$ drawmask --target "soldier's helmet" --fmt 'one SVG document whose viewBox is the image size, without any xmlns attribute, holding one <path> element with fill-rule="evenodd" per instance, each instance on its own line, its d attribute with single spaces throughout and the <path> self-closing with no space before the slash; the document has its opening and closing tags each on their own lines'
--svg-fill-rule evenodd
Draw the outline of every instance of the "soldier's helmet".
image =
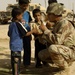
<svg viewBox="0 0 75 75">
<path fill-rule="evenodd" d="M 62 15 L 64 10 L 64 7 L 59 3 L 53 3 L 49 5 L 47 9 L 46 13 L 52 13 L 56 15 Z"/>
</svg>

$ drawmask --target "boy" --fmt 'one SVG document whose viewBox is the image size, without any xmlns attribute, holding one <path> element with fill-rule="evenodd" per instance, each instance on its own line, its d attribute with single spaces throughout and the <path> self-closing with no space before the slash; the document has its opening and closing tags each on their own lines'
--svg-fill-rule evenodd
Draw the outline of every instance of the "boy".
<svg viewBox="0 0 75 75">
<path fill-rule="evenodd" d="M 29 66 L 31 61 L 31 35 L 29 36 L 25 36 L 23 39 L 23 44 L 24 52 L 23 59 L 23 63 L 25 67 Z M 28 7 L 30 2 L 28 1 L 30 0 L 19 0 L 19 5 L 23 12 L 23 18 L 22 22 L 24 25 L 24 26 L 28 31 L 29 32 L 31 30 L 29 24 L 30 21 L 32 20 L 30 15 L 28 11 L 27 10 Z"/>
<path fill-rule="evenodd" d="M 9 27 L 8 35 L 10 38 L 10 44 L 11 56 L 11 60 L 12 70 L 12 74 L 15 75 L 19 75 L 20 71 L 21 57 L 21 53 L 23 45 L 22 41 L 23 43 L 22 38 L 22 37 L 27 36 L 28 36 L 34 32 L 36 31 L 33 30 L 29 32 L 28 32 L 24 26 L 23 26 L 21 22 L 22 18 L 22 15 L 23 13 L 21 9 L 16 7 L 16 9 L 15 7 L 12 11 L 12 21 Z"/>
<path fill-rule="evenodd" d="M 38 32 L 38 34 L 33 36 L 35 37 L 35 55 L 36 63 L 35 67 L 37 68 L 42 67 L 41 60 L 38 58 L 38 54 L 41 50 L 46 48 L 46 45 L 42 44 L 39 40 L 40 39 L 43 32 L 39 29 L 39 26 L 43 23 L 41 19 L 41 11 L 38 9 L 34 9 L 32 13 L 33 13 L 33 16 L 35 20 L 32 26 L 33 29 L 36 28 Z M 42 62 L 45 66 L 47 63 L 46 62 Z"/>
</svg>

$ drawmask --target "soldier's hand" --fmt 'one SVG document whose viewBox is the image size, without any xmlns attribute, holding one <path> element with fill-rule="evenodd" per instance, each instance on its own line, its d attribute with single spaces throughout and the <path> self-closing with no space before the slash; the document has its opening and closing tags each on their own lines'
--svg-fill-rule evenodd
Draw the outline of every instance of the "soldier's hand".
<svg viewBox="0 0 75 75">
<path fill-rule="evenodd" d="M 52 23 L 48 21 L 46 24 L 46 26 L 48 29 L 52 27 L 54 25 Z"/>
<path fill-rule="evenodd" d="M 44 31 L 48 28 L 43 24 L 42 24 L 38 27 L 43 31 Z"/>
</svg>

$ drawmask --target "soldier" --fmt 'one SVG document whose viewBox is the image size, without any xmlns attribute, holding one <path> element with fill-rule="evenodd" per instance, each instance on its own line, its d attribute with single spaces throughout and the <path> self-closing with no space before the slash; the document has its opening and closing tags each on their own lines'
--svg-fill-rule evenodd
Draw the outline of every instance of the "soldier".
<svg viewBox="0 0 75 75">
<path fill-rule="evenodd" d="M 52 30 L 49 30 L 45 25 L 41 25 L 40 28 L 44 33 L 47 37 L 48 41 L 49 40 L 48 42 L 50 42 L 50 46 L 45 50 L 40 51 L 38 55 L 41 60 L 49 62 L 49 60 L 50 56 L 52 60 L 59 68 L 59 69 L 63 69 L 64 71 L 68 69 L 68 68 L 72 61 L 73 62 L 75 59 L 75 30 L 73 26 L 69 21 L 62 17 L 63 10 L 63 6 L 61 4 L 57 3 L 52 3 L 52 4 L 48 6 L 47 11 L 48 19 L 50 22 L 54 22 L 55 23 Z"/>
</svg>

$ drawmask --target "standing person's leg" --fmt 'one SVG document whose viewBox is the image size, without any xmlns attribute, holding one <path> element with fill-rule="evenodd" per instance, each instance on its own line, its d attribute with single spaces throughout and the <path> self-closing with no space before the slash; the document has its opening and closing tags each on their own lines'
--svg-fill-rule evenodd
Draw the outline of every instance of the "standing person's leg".
<svg viewBox="0 0 75 75">
<path fill-rule="evenodd" d="M 46 45 L 39 42 L 39 52 L 45 49 L 46 49 Z M 48 63 L 45 61 L 43 61 L 39 58 L 43 64 L 44 66 L 48 66 Z"/>
<path fill-rule="evenodd" d="M 24 66 L 26 66 L 30 65 L 31 61 L 31 36 L 26 36 L 25 38 L 24 36 L 23 43 L 24 53 L 23 58 L 23 62 Z"/>
<path fill-rule="evenodd" d="M 11 51 L 11 60 L 12 72 L 13 75 L 19 75 L 20 74 L 20 70 L 21 60 L 21 52 L 20 51 L 16 52 Z"/>
<path fill-rule="evenodd" d="M 41 64 L 41 60 L 39 59 L 38 54 L 40 50 L 40 46 L 39 41 L 37 38 L 35 41 L 35 59 L 36 63 L 35 67 L 37 68 L 43 66 Z"/>
</svg>

